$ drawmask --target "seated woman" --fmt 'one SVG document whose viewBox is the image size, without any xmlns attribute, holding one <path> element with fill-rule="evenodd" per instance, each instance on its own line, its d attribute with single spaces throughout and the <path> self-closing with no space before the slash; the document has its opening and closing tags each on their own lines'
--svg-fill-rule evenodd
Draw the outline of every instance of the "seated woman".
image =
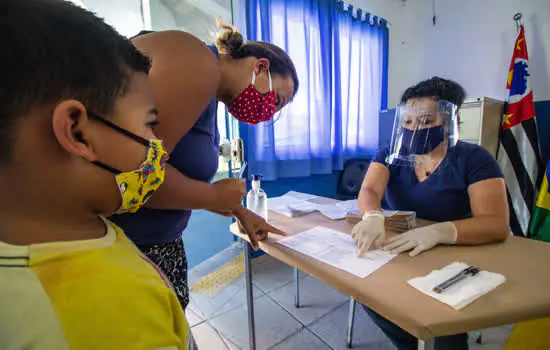
<svg viewBox="0 0 550 350">
<path fill-rule="evenodd" d="M 494 157 L 480 146 L 458 141 L 458 109 L 464 101 L 465 93 L 460 85 L 452 81 L 434 77 L 406 90 L 401 99 L 402 106 L 398 107 L 391 149 L 380 150 L 369 167 L 359 195 L 359 207 L 364 219 L 353 228 L 353 236 L 358 246 L 359 255 L 372 248 L 381 248 L 397 253 L 410 251 L 409 256 L 413 257 L 439 244 L 478 245 L 505 240 L 509 234 L 508 204 L 503 176 Z M 396 210 L 415 211 L 418 217 L 437 222 L 431 225 L 411 230 L 389 240 L 385 238 L 384 216 L 381 210 L 381 201 L 384 195 L 390 209 Z M 391 322 L 365 307 L 368 314 L 390 339 L 398 349 L 417 349 L 417 339 Z M 436 349 L 468 349 L 467 334 L 435 338 Z"/>
</svg>

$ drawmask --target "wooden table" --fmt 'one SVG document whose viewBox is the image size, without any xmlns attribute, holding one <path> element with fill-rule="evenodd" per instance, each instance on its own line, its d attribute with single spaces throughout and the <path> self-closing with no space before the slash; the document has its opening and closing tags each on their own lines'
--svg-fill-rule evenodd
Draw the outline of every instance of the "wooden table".
<svg viewBox="0 0 550 350">
<path fill-rule="evenodd" d="M 433 348 L 433 337 L 456 334 L 550 316 L 550 244 L 512 236 L 503 243 L 480 246 L 440 246 L 411 259 L 407 254 L 402 254 L 367 278 L 360 278 L 276 243 L 280 236 L 271 235 L 268 239 L 260 243 L 260 248 L 271 256 L 313 276 L 334 288 L 350 296 L 396 324 L 418 338 L 425 349 Z M 480 298 L 462 310 L 458 311 L 418 291 L 406 283 L 409 279 L 426 275 L 434 269 L 439 269 L 455 261 L 461 261 L 488 271 L 500 273 L 506 277 L 506 282 L 488 295 Z M 289 218 L 269 211 L 269 223 L 291 235 L 319 226 L 350 234 L 353 226 L 343 220 L 333 221 L 326 218 L 319 213 L 312 213 L 296 218 Z M 247 288 L 247 304 L 249 309 L 250 347 L 255 350 L 254 320 L 249 249 L 245 249 Z M 246 240 L 234 223 L 231 227 L 231 232 Z M 334 200 L 320 199 L 325 204 Z"/>
</svg>

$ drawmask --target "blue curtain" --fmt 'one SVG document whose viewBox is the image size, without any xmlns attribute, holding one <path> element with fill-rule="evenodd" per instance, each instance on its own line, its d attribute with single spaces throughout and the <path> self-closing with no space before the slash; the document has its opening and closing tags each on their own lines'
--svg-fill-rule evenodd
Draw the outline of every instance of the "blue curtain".
<svg viewBox="0 0 550 350">
<path fill-rule="evenodd" d="M 378 142 L 378 112 L 386 108 L 387 96 L 388 31 L 386 21 L 362 12 L 335 0 L 240 0 L 240 13 L 237 17 L 237 26 L 243 29 L 248 40 L 271 42 L 284 49 L 292 58 L 298 72 L 300 89 L 293 102 L 284 109 L 275 121 L 254 126 L 240 125 L 240 133 L 247 146 L 246 155 L 249 166 L 249 174 L 258 173 L 263 175 L 265 180 L 274 180 L 281 177 L 302 177 L 314 174 L 329 174 L 334 170 L 341 170 L 346 159 L 370 156 L 376 150 Z"/>
</svg>

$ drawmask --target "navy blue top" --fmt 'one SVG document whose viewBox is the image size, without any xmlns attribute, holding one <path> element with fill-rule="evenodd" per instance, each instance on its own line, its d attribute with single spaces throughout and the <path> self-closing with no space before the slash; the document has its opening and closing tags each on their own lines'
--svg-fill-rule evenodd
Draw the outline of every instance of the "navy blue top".
<svg viewBox="0 0 550 350">
<path fill-rule="evenodd" d="M 185 176 L 199 181 L 210 182 L 217 171 L 220 136 L 217 124 L 217 100 L 215 95 L 207 107 L 190 130 L 178 143 L 170 155 L 170 164 Z M 191 210 L 162 210 L 143 208 L 133 214 L 114 215 L 110 219 L 122 228 L 126 234 L 135 244 L 142 245 L 164 244 L 175 241 L 186 227 L 191 215 Z M 209 47 L 219 59 L 219 53 L 214 45 Z"/>
<path fill-rule="evenodd" d="M 418 217 L 438 222 L 460 220 L 472 217 L 470 206 L 469 196 L 467 190 L 470 185 L 483 180 L 494 178 L 504 178 L 497 162 L 491 154 L 480 146 L 459 141 L 430 176 L 421 183 L 418 179 L 412 166 L 393 165 L 389 166 L 390 177 L 385 196 L 389 209 L 396 210 L 415 211 Z M 387 165 L 385 159 L 389 152 L 389 147 L 376 153 L 373 161 Z"/>
</svg>

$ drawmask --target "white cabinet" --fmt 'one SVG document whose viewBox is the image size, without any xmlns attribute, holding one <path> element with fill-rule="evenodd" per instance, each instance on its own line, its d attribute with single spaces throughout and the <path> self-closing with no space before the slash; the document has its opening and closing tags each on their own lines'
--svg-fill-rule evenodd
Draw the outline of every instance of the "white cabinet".
<svg viewBox="0 0 550 350">
<path fill-rule="evenodd" d="M 498 147 L 500 126 L 504 103 L 501 101 L 483 97 L 471 100 L 466 100 L 459 112 L 460 125 L 459 123 L 460 140 L 480 145 L 486 149 L 495 156 Z"/>
</svg>

